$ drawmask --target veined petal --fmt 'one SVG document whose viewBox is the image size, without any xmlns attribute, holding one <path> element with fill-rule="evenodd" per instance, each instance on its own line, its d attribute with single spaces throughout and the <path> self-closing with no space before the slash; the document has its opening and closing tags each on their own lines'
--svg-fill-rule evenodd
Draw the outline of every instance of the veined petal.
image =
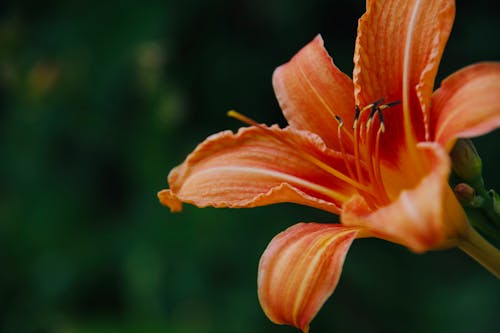
<svg viewBox="0 0 500 333">
<path fill-rule="evenodd" d="M 364 227 L 373 233 L 377 237 L 406 246 L 417 253 L 440 247 L 451 245 L 445 242 L 454 239 L 466 232 L 467 219 L 463 210 L 451 190 L 447 182 L 450 170 L 450 163 L 449 158 L 444 149 L 438 143 L 419 143 L 420 158 L 430 164 L 430 171 L 414 188 L 402 191 L 397 199 L 390 204 L 374 211 L 370 209 L 363 198 L 357 195 L 344 205 L 341 220 L 344 225 Z"/>
<path fill-rule="evenodd" d="M 340 116 L 346 125 L 346 128 L 351 129 L 354 113 L 354 100 L 352 80 L 336 67 L 325 49 L 322 37 L 318 35 L 295 55 L 289 62 L 277 68 L 273 75 L 273 86 L 278 100 L 284 115 L 291 127 L 310 131 L 321 136 L 327 145 L 332 148 L 338 149 L 337 127 L 338 123 L 334 116 Z"/>
<path fill-rule="evenodd" d="M 259 300 L 264 311 L 271 321 L 278 324 L 288 324 L 307 332 L 311 321 L 334 290 L 340 277 L 344 260 L 350 246 L 358 232 L 357 228 L 346 227 L 336 224 L 299 223 L 278 234 L 269 244 L 260 261 L 258 275 L 258 290 Z"/>
<path fill-rule="evenodd" d="M 344 159 L 345 155 L 327 148 L 318 136 L 308 132 L 291 129 L 281 129 L 277 126 L 269 127 L 268 126 L 243 128 L 237 134 L 227 131 L 216 134 L 210 137 L 197 147 L 188 157 L 185 162 L 171 171 L 168 178 L 170 189 L 159 192 L 160 201 L 175 211 L 180 210 L 180 202 L 192 203 L 197 206 L 231 207 L 235 208 L 259 206 L 282 202 L 293 202 L 318 208 L 339 214 L 339 206 L 355 191 L 351 185 L 341 181 L 329 171 L 325 170 L 322 166 L 334 167 L 339 172 L 347 173 Z"/>
<path fill-rule="evenodd" d="M 479 63 L 462 69 L 443 80 L 441 86 L 432 97 L 432 121 L 434 140 L 445 146 L 448 151 L 452 148 L 457 137 L 472 137 L 481 135 L 500 127 L 500 63 Z"/>
<path fill-rule="evenodd" d="M 391 156 L 402 148 L 409 135 L 413 135 L 419 141 L 429 140 L 429 104 L 438 65 L 454 19 L 454 0 L 410 0 L 404 1 L 392 0 L 382 1 L 368 0 L 366 12 L 359 21 L 358 32 L 354 59 L 355 65 L 353 75 L 356 103 L 362 107 L 382 98 L 387 102 L 399 100 L 401 104 L 392 108 L 384 113 L 387 130 L 382 139 L 383 147 L 382 156 L 391 161 Z"/>
</svg>

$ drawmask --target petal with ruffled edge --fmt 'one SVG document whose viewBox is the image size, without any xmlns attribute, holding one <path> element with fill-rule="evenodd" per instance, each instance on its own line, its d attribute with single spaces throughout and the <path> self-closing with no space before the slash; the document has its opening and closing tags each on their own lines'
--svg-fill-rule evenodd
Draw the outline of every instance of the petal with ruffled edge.
<svg viewBox="0 0 500 333">
<path fill-rule="evenodd" d="M 385 112 L 386 132 L 382 138 L 382 145 L 384 149 L 380 154 L 387 161 L 397 160 L 398 151 L 405 149 L 405 137 L 412 133 L 418 141 L 429 140 L 429 106 L 435 77 L 439 62 L 453 23 L 455 9 L 453 0 L 411 0 L 405 1 L 393 0 L 381 1 L 369 0 L 367 4 L 367 11 L 359 21 L 354 60 L 355 66 L 353 75 L 356 103 L 362 107 L 383 98 L 386 102 L 399 101 L 403 102 Z M 409 121 L 404 122 L 405 112 Z"/>
<path fill-rule="evenodd" d="M 448 151 L 452 148 L 456 138 L 461 137 L 475 137 L 491 131 L 500 126 L 500 63 L 479 63 L 462 69 L 443 80 L 441 86 L 432 97 L 432 113 L 434 140 L 445 146 Z"/>
<path fill-rule="evenodd" d="M 300 223 L 291 227 L 274 237 L 263 254 L 259 264 L 258 277 L 258 290 L 259 300 L 264 311 L 271 321 L 278 324 L 288 324 L 307 332 L 311 321 L 334 290 L 339 280 L 346 254 L 352 242 L 358 234 L 359 229 L 334 224 Z"/>
<path fill-rule="evenodd" d="M 320 135 L 328 146 L 335 149 L 339 149 L 337 130 L 338 123 L 334 115 L 340 116 L 346 125 L 347 130 L 351 128 L 354 115 L 354 100 L 352 80 L 338 69 L 324 47 L 322 36 L 318 35 L 295 55 L 289 62 L 277 68 L 273 75 L 273 85 L 275 93 L 285 117 L 291 126 L 298 129 L 307 130 Z"/>
<path fill-rule="evenodd" d="M 421 252 L 436 248 L 452 246 L 446 242 L 451 242 L 461 234 L 466 234 L 467 219 L 463 210 L 451 190 L 447 182 L 450 170 L 450 163 L 449 158 L 444 149 L 436 143 L 422 143 L 418 146 L 421 160 L 428 162 L 430 170 L 428 174 L 422 178 L 415 188 L 403 190 L 395 201 L 385 207 L 381 207 L 374 211 L 369 207 L 361 196 L 356 195 L 343 206 L 341 220 L 344 225 L 364 227 L 372 232 L 374 236 L 380 238 L 403 245 L 416 252 Z"/>
<path fill-rule="evenodd" d="M 188 157 L 185 162 L 171 171 L 168 178 L 170 189 L 161 191 L 158 195 L 161 202 L 175 211 L 180 211 L 182 201 L 201 207 L 209 206 L 238 208 L 259 206 L 282 202 L 291 202 L 315 207 L 338 214 L 341 203 L 348 199 L 355 191 L 352 185 L 342 181 L 333 173 L 338 172 L 347 175 L 345 155 L 328 148 L 318 136 L 308 132 L 295 130 L 290 128 L 282 129 L 276 126 L 268 127 L 263 126 L 259 128 L 255 127 L 241 128 L 236 135 L 229 130 L 211 136 L 196 148 Z"/>
</svg>

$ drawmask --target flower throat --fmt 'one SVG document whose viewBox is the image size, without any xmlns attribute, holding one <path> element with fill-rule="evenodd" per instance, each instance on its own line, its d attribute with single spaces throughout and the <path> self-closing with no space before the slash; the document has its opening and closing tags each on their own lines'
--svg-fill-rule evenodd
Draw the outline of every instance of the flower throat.
<svg viewBox="0 0 500 333">
<path fill-rule="evenodd" d="M 382 179 L 380 164 L 380 139 L 385 130 L 383 111 L 400 103 L 399 101 L 383 104 L 383 98 L 361 108 L 356 105 L 354 121 L 351 129 L 346 128 L 343 119 L 337 115 L 333 115 L 337 122 L 337 134 L 341 153 L 348 174 L 346 174 L 334 168 L 301 148 L 299 153 L 308 161 L 342 181 L 354 187 L 358 193 L 369 199 L 366 203 L 373 208 L 385 205 L 390 201 Z M 300 146 L 292 140 L 280 136 L 261 124 L 231 109 L 227 115 L 258 128 L 267 136 L 294 149 Z M 329 189 L 321 192 L 341 204 L 349 198 L 336 191 Z M 347 141 L 350 147 L 344 146 Z"/>
</svg>

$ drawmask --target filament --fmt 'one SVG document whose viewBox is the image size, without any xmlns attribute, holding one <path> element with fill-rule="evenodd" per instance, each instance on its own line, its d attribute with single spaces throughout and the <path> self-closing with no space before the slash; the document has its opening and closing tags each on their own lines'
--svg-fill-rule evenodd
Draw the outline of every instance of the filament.
<svg viewBox="0 0 500 333">
<path fill-rule="evenodd" d="M 346 175 L 330 166 L 302 149 L 300 151 L 305 159 L 314 164 L 318 167 L 334 176 L 339 179 L 360 190 L 365 190 L 368 188 L 366 186 L 358 182 Z M 276 140 L 287 145 L 291 147 L 296 150 L 298 145 L 294 142 L 290 142 L 286 139 L 278 135 L 272 131 L 262 125 L 247 117 L 231 109 L 227 114 L 229 116 L 256 127 L 262 130 Z"/>
</svg>

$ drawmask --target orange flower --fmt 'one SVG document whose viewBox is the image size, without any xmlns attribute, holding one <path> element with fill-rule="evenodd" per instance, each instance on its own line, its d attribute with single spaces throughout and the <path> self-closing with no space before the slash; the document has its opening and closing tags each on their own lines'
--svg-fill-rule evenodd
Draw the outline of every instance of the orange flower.
<svg viewBox="0 0 500 333">
<path fill-rule="evenodd" d="M 439 90 L 432 91 L 437 68 L 454 19 L 454 0 L 394 0 L 380 1 L 367 1 L 367 10 L 359 22 L 354 60 L 355 66 L 352 80 L 335 66 L 323 46 L 323 39 L 318 36 L 294 56 L 291 61 L 277 69 L 273 76 L 274 89 L 289 126 L 283 129 L 257 123 L 233 111 L 229 114 L 250 124 L 236 133 L 225 131 L 209 137 L 190 154 L 184 163 L 172 170 L 168 179 L 170 189 L 158 192 L 159 200 L 173 211 L 180 211 L 182 201 L 201 207 L 253 207 L 282 202 L 291 202 L 315 207 L 340 215 L 342 224 L 299 223 L 276 236 L 265 251 L 259 264 L 258 285 L 259 299 L 265 312 L 274 323 L 293 325 L 307 332 L 310 322 L 336 287 L 345 257 L 352 241 L 357 238 L 376 237 L 400 244 L 416 252 L 459 246 L 479 237 L 469 226 L 466 216 L 447 183 L 450 170 L 449 152 L 458 137 L 473 137 L 490 131 L 500 126 L 500 63 L 483 63 L 466 67 L 444 80 Z M 500 257 L 495 253 L 487 266 L 498 274 Z M 475 248 L 491 250 L 488 243 Z"/>
</svg>

